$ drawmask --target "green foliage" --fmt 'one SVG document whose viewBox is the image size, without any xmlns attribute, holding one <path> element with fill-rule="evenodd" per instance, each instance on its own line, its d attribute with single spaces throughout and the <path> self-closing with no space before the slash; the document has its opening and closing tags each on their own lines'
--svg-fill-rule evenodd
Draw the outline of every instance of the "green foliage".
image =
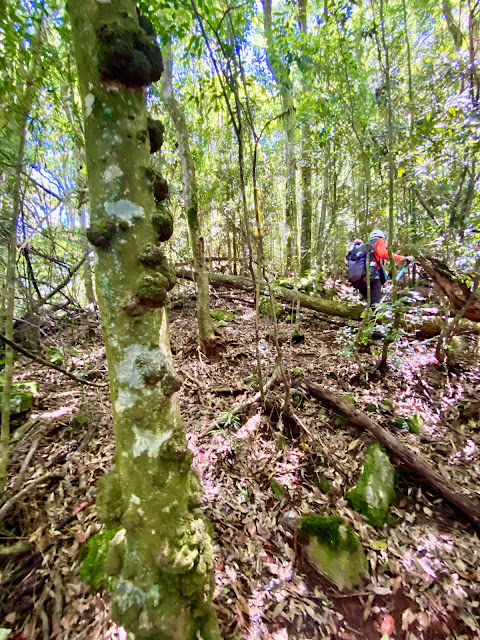
<svg viewBox="0 0 480 640">
<path fill-rule="evenodd" d="M 314 475 L 314 479 L 313 481 L 315 485 L 318 489 L 324 493 L 330 493 L 331 487 L 329 480 L 320 472 L 316 471 Z"/>
<path fill-rule="evenodd" d="M 419 435 L 421 434 L 424 426 L 424 421 L 419 413 L 414 413 L 406 421 L 410 432 Z"/>
<path fill-rule="evenodd" d="M 259 301 L 259 315 L 268 317 L 272 320 L 272 308 L 270 298 L 262 296 Z M 284 307 L 279 303 L 274 303 L 274 311 L 276 320 L 280 319 L 284 312 Z"/>
<path fill-rule="evenodd" d="M 226 323 L 227 321 L 231 321 L 235 318 L 235 314 L 232 312 L 225 310 L 213 309 L 211 310 L 210 311 L 210 316 L 215 320 L 220 322 L 222 321 Z"/>
</svg>

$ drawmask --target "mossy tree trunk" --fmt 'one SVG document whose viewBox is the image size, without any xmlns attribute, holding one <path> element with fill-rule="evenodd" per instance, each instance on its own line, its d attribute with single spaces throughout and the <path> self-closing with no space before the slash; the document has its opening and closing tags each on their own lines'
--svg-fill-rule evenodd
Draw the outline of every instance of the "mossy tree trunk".
<svg viewBox="0 0 480 640">
<path fill-rule="evenodd" d="M 8 242 L 5 275 L 4 296 L 4 316 L 5 320 L 3 329 L 6 337 L 9 341 L 13 340 L 16 280 L 17 244 L 17 226 L 22 204 L 22 179 L 28 121 L 34 98 L 34 85 L 38 71 L 41 43 L 43 35 L 43 13 L 41 17 L 35 16 L 38 21 L 35 35 L 31 65 L 26 79 L 23 100 L 18 108 L 20 112 L 18 132 L 18 144 L 14 170 L 12 201 L 12 209 L 8 223 Z M 5 365 L 3 374 L 4 380 L 2 399 L 0 448 L 0 494 L 4 493 L 6 481 L 9 451 L 12 383 L 14 370 L 14 352 L 11 346 L 5 343 Z M 18 79 L 18 86 L 21 87 L 21 83 Z"/>
<path fill-rule="evenodd" d="M 174 285 L 174 276 L 159 245 L 172 234 L 172 220 L 165 202 L 168 191 L 165 181 L 151 170 L 150 154 L 154 146 L 154 131 L 147 122 L 145 86 L 159 79 L 162 68 L 161 56 L 148 26 L 140 28 L 133 0 L 105 2 L 69 0 L 67 6 L 72 26 L 84 114 L 86 151 L 92 223 L 87 235 L 96 248 L 96 287 L 107 353 L 116 440 L 115 469 L 100 480 L 97 499 L 99 513 L 108 528 L 120 528 L 110 543 L 104 567 L 113 601 L 112 617 L 138 639 L 169 639 L 220 638 L 218 626 L 212 606 L 212 550 L 209 527 L 199 507 L 202 499 L 198 478 L 191 470 L 192 456 L 187 447 L 176 392 L 179 386 L 173 370 L 165 305 L 168 291 Z"/>
<path fill-rule="evenodd" d="M 171 44 L 169 40 L 164 47 L 164 72 L 162 76 L 162 94 L 164 102 L 175 127 L 182 170 L 183 191 L 184 205 L 191 239 L 193 260 L 197 287 L 197 316 L 199 336 L 199 342 L 209 351 L 215 336 L 214 327 L 210 315 L 210 307 L 208 274 L 205 268 L 204 243 L 198 213 L 198 206 L 197 187 L 194 162 L 190 149 L 188 129 L 184 113 L 174 94 L 172 71 L 173 64 Z"/>
</svg>

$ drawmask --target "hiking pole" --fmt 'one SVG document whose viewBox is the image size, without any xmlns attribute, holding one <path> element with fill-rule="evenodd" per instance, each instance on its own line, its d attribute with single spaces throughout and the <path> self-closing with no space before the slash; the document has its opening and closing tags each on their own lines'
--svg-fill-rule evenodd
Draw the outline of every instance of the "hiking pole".
<svg viewBox="0 0 480 640">
<path fill-rule="evenodd" d="M 410 261 L 406 260 L 404 267 L 399 271 L 395 278 L 395 282 L 399 282 L 404 275 L 407 269 L 407 268 L 411 263 Z M 388 290 L 382 297 L 380 301 L 380 303 L 382 303 L 386 301 L 388 297 L 392 290 Z"/>
<path fill-rule="evenodd" d="M 410 261 L 406 260 L 404 267 L 402 268 L 396 276 L 396 278 L 395 278 L 397 282 L 401 280 L 407 269 L 410 264 Z"/>
</svg>

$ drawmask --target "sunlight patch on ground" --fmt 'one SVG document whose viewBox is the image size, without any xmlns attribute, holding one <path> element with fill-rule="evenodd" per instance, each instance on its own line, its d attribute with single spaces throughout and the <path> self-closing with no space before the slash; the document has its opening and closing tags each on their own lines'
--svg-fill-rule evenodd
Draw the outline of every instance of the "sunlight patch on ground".
<svg viewBox="0 0 480 640">
<path fill-rule="evenodd" d="M 63 406 L 56 409 L 52 411 L 38 414 L 32 414 L 30 419 L 54 419 L 59 418 L 65 415 L 69 415 L 75 412 L 78 409 L 74 406 Z"/>
</svg>

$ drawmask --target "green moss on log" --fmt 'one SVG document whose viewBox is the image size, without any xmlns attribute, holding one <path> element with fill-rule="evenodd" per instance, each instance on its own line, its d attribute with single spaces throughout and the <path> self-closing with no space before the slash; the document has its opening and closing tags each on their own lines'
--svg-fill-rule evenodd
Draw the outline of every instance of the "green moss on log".
<svg viewBox="0 0 480 640">
<path fill-rule="evenodd" d="M 235 314 L 232 312 L 226 310 L 212 309 L 214 310 L 210 310 L 210 316 L 215 320 L 219 322 L 221 321 L 225 322 L 233 320 L 235 318 Z"/>
</svg>

